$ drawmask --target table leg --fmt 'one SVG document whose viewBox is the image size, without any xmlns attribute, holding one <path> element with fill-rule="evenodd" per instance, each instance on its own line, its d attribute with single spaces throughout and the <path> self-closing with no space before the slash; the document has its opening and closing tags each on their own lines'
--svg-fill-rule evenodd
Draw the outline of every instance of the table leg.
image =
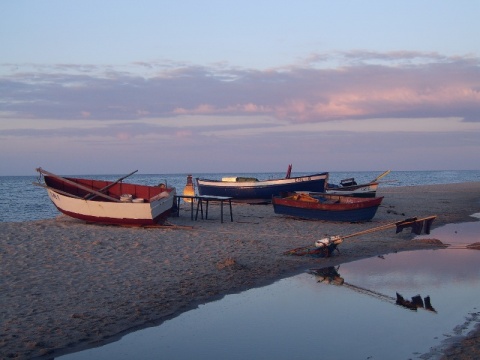
<svg viewBox="0 0 480 360">
<path fill-rule="evenodd" d="M 194 201 L 195 200 L 191 199 L 191 219 L 193 222 L 193 207 Z"/>
<path fill-rule="evenodd" d="M 180 215 L 180 200 L 182 200 L 178 197 L 175 197 L 176 202 L 177 206 L 177 212 L 176 216 L 179 217 Z"/>
<path fill-rule="evenodd" d="M 227 200 L 229 201 L 229 205 L 230 211 L 231 222 L 233 222 L 233 218 L 232 209 L 231 199 Z"/>
<path fill-rule="evenodd" d="M 201 217 L 203 220 L 203 203 L 201 198 L 199 198 L 197 204 L 195 219 L 196 221 L 198 217 L 198 211 L 200 206 L 201 213 Z"/>
<path fill-rule="evenodd" d="M 221 205 L 221 223 L 223 223 L 223 200 L 220 201 Z"/>
</svg>

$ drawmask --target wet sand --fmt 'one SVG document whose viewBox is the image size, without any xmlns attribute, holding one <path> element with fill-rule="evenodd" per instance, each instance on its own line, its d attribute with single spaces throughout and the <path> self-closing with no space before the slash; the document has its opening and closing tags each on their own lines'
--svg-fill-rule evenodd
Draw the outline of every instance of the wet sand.
<svg viewBox="0 0 480 360">
<path fill-rule="evenodd" d="M 234 222 L 230 222 L 227 209 L 224 223 L 220 222 L 218 205 L 210 204 L 208 220 L 190 221 L 189 205 L 182 205 L 180 217 L 169 218 L 170 227 L 145 229 L 90 225 L 62 216 L 49 220 L 18 223 L 0 223 L 0 266 L 2 273 L 0 281 L 0 358 L 12 359 L 51 358 L 76 350 L 116 340 L 127 332 L 158 324 L 198 305 L 249 288 L 265 285 L 312 267 L 329 266 L 393 252 L 444 246 L 435 239 L 415 240 L 408 228 L 397 234 L 394 228 L 346 239 L 339 247 L 341 253 L 332 257 L 319 259 L 307 257 L 285 256 L 282 252 L 297 247 L 311 245 L 318 239 L 333 235 L 347 235 L 410 217 L 437 215 L 433 228 L 449 223 L 475 221 L 471 214 L 480 212 L 480 182 L 457 184 L 386 188 L 380 188 L 378 195 L 386 196 L 373 221 L 362 224 L 333 223 L 297 220 L 275 215 L 271 205 L 233 204 Z M 470 359 L 480 356 L 479 329 L 464 340 L 453 344 L 445 353 L 444 359 Z"/>
</svg>

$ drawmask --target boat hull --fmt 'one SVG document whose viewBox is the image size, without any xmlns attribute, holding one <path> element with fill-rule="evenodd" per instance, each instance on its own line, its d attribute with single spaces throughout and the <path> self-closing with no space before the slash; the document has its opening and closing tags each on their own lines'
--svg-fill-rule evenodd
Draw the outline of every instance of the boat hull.
<svg viewBox="0 0 480 360">
<path fill-rule="evenodd" d="M 370 221 L 374 216 L 384 197 L 379 197 L 371 199 L 365 199 L 347 196 L 329 195 L 314 198 L 319 201 L 307 201 L 297 200 L 291 197 L 281 198 L 283 197 L 274 197 L 272 201 L 275 213 L 288 216 L 305 219 L 341 222 L 361 222 Z"/>
<path fill-rule="evenodd" d="M 45 182 L 47 186 L 47 191 L 50 199 L 58 210 L 68 216 L 88 222 L 114 225 L 141 226 L 157 225 L 162 224 L 169 214 L 174 204 L 175 189 L 167 189 L 159 187 L 155 187 L 131 184 L 119 184 L 118 188 L 112 187 L 109 191 L 109 196 L 116 197 L 121 197 L 118 193 L 130 190 L 131 192 L 135 192 L 138 196 L 131 196 L 134 198 L 133 202 L 125 202 L 105 201 L 97 197 L 93 200 L 87 200 L 82 197 L 89 193 L 86 191 L 80 192 L 67 184 L 63 184 L 56 179 L 45 177 Z M 77 182 L 84 185 L 89 183 L 93 185 L 91 189 L 100 189 L 105 186 L 108 182 L 93 180 L 68 178 L 68 180 Z M 135 202 L 135 199 L 141 200 L 138 194 L 142 194 L 147 197 L 142 199 L 143 201 Z"/>
<path fill-rule="evenodd" d="M 259 181 L 246 181 L 242 182 L 202 179 L 196 178 L 198 192 L 200 195 L 219 196 L 231 197 L 235 201 L 253 202 L 257 201 L 270 202 L 272 197 L 285 193 L 299 191 L 324 192 L 328 179 L 328 173 L 323 173 L 305 176 Z"/>
</svg>

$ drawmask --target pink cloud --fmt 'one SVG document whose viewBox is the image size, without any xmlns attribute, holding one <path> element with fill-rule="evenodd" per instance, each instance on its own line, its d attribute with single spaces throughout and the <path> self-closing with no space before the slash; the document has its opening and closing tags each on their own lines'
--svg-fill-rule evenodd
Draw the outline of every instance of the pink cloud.
<svg viewBox="0 0 480 360">
<path fill-rule="evenodd" d="M 175 136 L 178 138 L 188 138 L 192 136 L 192 131 L 188 130 L 180 130 L 175 132 Z"/>
<path fill-rule="evenodd" d="M 202 104 L 193 109 L 181 108 L 177 108 L 173 110 L 173 114 L 178 115 L 183 115 L 190 114 L 188 115 L 203 114 L 213 114 L 217 112 L 217 111 L 213 105 L 206 104 Z"/>
<path fill-rule="evenodd" d="M 116 134 L 116 138 L 121 141 L 126 141 L 130 139 L 131 137 L 131 135 L 129 133 L 125 132 L 120 132 Z"/>
<path fill-rule="evenodd" d="M 183 65 L 173 69 L 169 69 L 150 78 L 141 78 L 133 74 L 109 72 L 109 77 L 81 74 L 54 76 L 50 73 L 29 73 L 15 74 L 4 81 L 9 96 L 5 103 L 10 112 L 20 117 L 32 116 L 40 118 L 65 119 L 92 118 L 102 120 L 120 119 L 159 118 L 180 115 L 223 115 L 240 116 L 267 115 L 292 122 L 316 122 L 337 119 L 376 117 L 409 117 L 455 116 L 479 122 L 480 104 L 480 59 L 468 57 L 448 57 L 437 54 L 402 51 L 386 53 L 362 52 L 342 53 L 345 65 L 328 68 L 316 68 L 317 63 L 322 63 L 330 59 L 324 55 L 313 55 L 302 64 L 283 68 L 266 70 L 211 68 Z M 83 83 L 82 87 L 67 87 L 73 83 Z M 138 63 L 138 67 L 148 67 L 148 63 Z"/>
</svg>

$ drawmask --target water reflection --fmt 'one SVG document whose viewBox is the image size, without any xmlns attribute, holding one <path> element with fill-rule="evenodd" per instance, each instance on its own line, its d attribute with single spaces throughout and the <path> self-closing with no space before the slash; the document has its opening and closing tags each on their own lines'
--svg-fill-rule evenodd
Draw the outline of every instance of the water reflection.
<svg viewBox="0 0 480 360">
<path fill-rule="evenodd" d="M 339 268 L 320 269 L 282 280 L 269 286 L 227 296 L 221 300 L 203 305 L 196 309 L 185 313 L 157 327 L 146 329 L 127 335 L 118 342 L 61 357 L 61 359 L 156 359 L 160 358 L 171 359 L 290 359 L 294 358 L 305 359 L 329 358 L 334 359 L 393 359 L 426 358 L 421 354 L 438 355 L 438 347 L 451 338 L 466 335 L 474 326 L 480 317 L 478 300 L 480 296 L 480 251 L 463 248 L 418 251 L 397 253 L 344 264 Z M 468 229 L 475 224 L 476 230 L 470 239 L 457 236 L 465 233 L 464 228 L 456 223 L 454 228 L 434 229 L 428 237 L 434 237 L 446 242 L 444 236 L 455 234 L 461 243 L 478 242 L 480 222 L 467 224 Z M 416 306 L 416 311 L 407 310 L 399 304 L 397 295 Z M 423 303 L 420 308 L 419 296 Z"/>
<path fill-rule="evenodd" d="M 419 295 L 413 296 L 410 300 L 406 299 L 398 293 L 396 293 L 397 298 L 396 303 L 396 304 L 404 307 L 410 310 L 412 310 L 416 311 L 419 309 L 424 309 L 429 311 L 436 312 L 436 310 L 432 307 L 431 303 L 430 296 L 426 296 L 422 301 L 422 297 Z"/>
<path fill-rule="evenodd" d="M 397 292 L 395 297 L 380 293 L 376 291 L 369 289 L 345 282 L 344 278 L 340 276 L 339 271 L 340 266 L 336 267 L 329 267 L 317 269 L 311 269 L 309 272 L 315 276 L 318 283 L 325 283 L 331 285 L 343 286 L 344 287 L 352 290 L 358 293 L 368 295 L 383 301 L 388 301 L 394 304 L 401 306 L 410 310 L 427 309 L 425 310 L 436 312 L 436 311 L 432 306 L 430 296 L 427 296 L 423 298 L 419 295 L 413 296 L 410 301 Z"/>
<path fill-rule="evenodd" d="M 480 242 L 480 230 L 479 221 L 473 222 L 448 224 L 436 229 L 434 229 L 430 235 L 417 236 L 418 239 L 430 238 L 433 237 L 440 240 L 445 243 L 459 246 L 463 246 Z M 477 214 L 470 215 L 474 218 L 480 219 L 480 213 L 475 213 Z"/>
</svg>

